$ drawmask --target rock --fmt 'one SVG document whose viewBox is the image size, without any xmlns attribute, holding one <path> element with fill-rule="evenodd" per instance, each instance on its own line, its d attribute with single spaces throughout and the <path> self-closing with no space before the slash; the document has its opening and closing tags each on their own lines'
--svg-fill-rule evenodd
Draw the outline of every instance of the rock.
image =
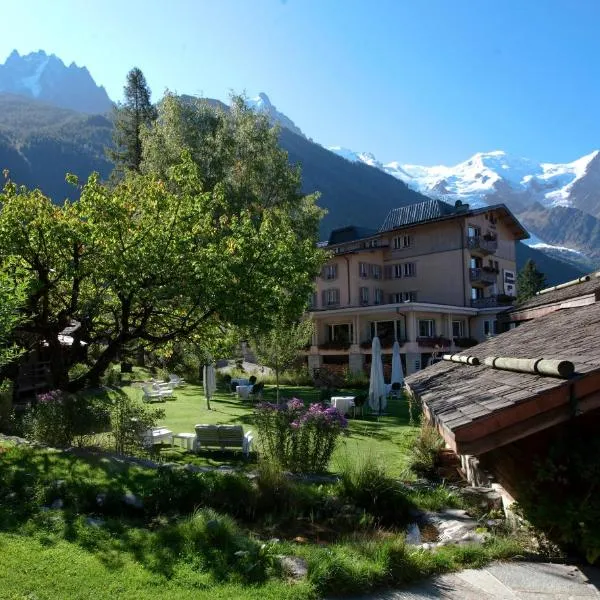
<svg viewBox="0 0 600 600">
<path fill-rule="evenodd" d="M 275 537 L 268 540 L 269 545 L 270 544 L 276 544 L 280 542 L 280 539 Z"/>
<path fill-rule="evenodd" d="M 63 500 L 59 498 L 60 499 L 55 499 L 50 506 L 51 509 L 55 510 L 62 509 L 64 505 L 64 504 Z"/>
<path fill-rule="evenodd" d="M 106 503 L 107 494 L 103 492 L 102 493 L 98 493 L 96 497 L 96 504 L 101 507 L 102 506 Z"/>
<path fill-rule="evenodd" d="M 502 498 L 500 494 L 491 488 L 475 487 L 466 487 L 461 489 L 462 496 L 468 501 L 474 504 L 490 510 L 502 510 Z"/>
<path fill-rule="evenodd" d="M 421 539 L 421 535 L 419 527 L 416 523 L 412 523 L 408 525 L 406 532 L 406 537 L 405 539 L 406 543 L 413 545 L 420 545 L 422 540 Z"/>
<path fill-rule="evenodd" d="M 294 556 L 289 556 L 279 555 L 278 557 L 283 571 L 289 576 L 295 579 L 302 579 L 306 577 L 308 573 L 308 563 L 302 558 Z"/>
<path fill-rule="evenodd" d="M 250 553 L 247 551 L 241 550 L 234 552 L 234 556 L 241 558 L 246 556 Z"/>
<path fill-rule="evenodd" d="M 105 525 L 105 521 L 101 519 L 99 519 L 91 517 L 87 517 L 86 519 L 86 523 L 91 526 L 96 527 L 101 527 Z"/>
<path fill-rule="evenodd" d="M 142 500 L 132 493 L 129 492 L 124 495 L 122 499 L 124 503 L 135 508 L 139 509 L 143 509 L 143 504 Z"/>
</svg>

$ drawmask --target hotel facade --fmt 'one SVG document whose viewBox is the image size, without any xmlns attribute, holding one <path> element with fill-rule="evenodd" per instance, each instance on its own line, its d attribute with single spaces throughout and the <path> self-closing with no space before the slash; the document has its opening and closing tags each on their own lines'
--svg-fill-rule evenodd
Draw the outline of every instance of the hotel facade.
<svg viewBox="0 0 600 600">
<path fill-rule="evenodd" d="M 330 252 L 330 258 L 317 279 L 314 293 L 311 299 L 310 315 L 315 324 L 315 331 L 307 357 L 309 369 L 314 370 L 328 367 L 332 370 L 348 369 L 354 373 L 370 368 L 371 339 L 377 334 L 383 344 L 384 364 L 390 360 L 393 341 L 399 340 L 405 373 L 410 374 L 426 367 L 436 353 L 457 352 L 498 333 L 497 314 L 510 308 L 516 294 L 515 242 L 529 237 L 524 228 L 503 204 L 475 210 L 457 202 L 456 207 L 436 199 L 391 210 L 378 232 L 351 226 L 333 231 L 323 247 Z"/>
</svg>

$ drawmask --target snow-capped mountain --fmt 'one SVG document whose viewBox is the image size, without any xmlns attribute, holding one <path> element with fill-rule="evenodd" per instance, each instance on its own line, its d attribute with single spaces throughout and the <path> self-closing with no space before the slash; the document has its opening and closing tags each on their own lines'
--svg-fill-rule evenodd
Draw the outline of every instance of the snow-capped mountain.
<svg viewBox="0 0 600 600">
<path fill-rule="evenodd" d="M 96 114 L 106 113 L 111 109 L 112 103 L 104 88 L 96 85 L 88 70 L 73 63 L 67 67 L 61 59 L 52 54 L 48 55 L 42 50 L 22 56 L 15 49 L 0 67 L 0 92 L 24 96 L 46 102 L 59 107 L 72 109 L 81 112 Z"/>
<path fill-rule="evenodd" d="M 297 127 L 293 121 L 283 113 L 279 112 L 271 102 L 267 94 L 261 92 L 256 98 L 246 99 L 246 104 L 258 112 L 266 114 L 272 123 L 276 123 L 285 128 L 301 136 L 306 137 L 299 127 Z"/>
<path fill-rule="evenodd" d="M 465 161 L 453 166 L 425 166 L 401 163 L 397 161 L 381 164 L 371 153 L 357 153 L 347 149 L 333 146 L 330 150 L 351 161 L 361 161 L 383 170 L 407 183 L 410 187 L 430 196 L 440 197 L 448 201 L 460 200 L 475 206 L 482 206 L 499 200 L 507 203 L 518 211 L 538 201 L 544 207 L 567 206 L 578 208 L 600 217 L 600 153 L 595 151 L 572 162 L 561 164 L 536 162 L 529 159 L 509 155 L 502 151 L 478 153 Z M 593 185 L 587 184 L 592 179 Z"/>
</svg>

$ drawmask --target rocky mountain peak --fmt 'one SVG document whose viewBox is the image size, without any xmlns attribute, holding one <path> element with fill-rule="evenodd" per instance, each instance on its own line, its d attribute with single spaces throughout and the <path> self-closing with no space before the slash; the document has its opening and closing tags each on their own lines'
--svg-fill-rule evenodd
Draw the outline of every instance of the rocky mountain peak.
<svg viewBox="0 0 600 600">
<path fill-rule="evenodd" d="M 0 93 L 14 94 L 40 100 L 58 107 L 67 108 L 81 112 L 94 114 L 107 112 L 112 108 L 112 103 L 103 87 L 96 84 L 86 67 L 78 67 L 74 62 L 67 68 L 62 60 L 53 54 L 47 54 L 44 49 L 21 56 L 17 50 L 13 50 L 4 63 L 0 65 Z"/>
</svg>

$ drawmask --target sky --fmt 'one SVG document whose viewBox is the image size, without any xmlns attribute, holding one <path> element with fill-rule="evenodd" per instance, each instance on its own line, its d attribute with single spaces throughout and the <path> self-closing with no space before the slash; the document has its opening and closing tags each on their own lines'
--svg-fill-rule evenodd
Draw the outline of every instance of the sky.
<svg viewBox="0 0 600 600">
<path fill-rule="evenodd" d="M 569 162 L 600 147 L 600 34 L 600 0 L 270 0 L 32 0 L 5 0 L 2 4 L 2 35 L 0 39 L 0 64 L 15 48 L 22 54 L 41 49 L 88 68 L 97 83 L 104 85 L 113 100 L 121 99 L 126 72 L 135 65 L 142 69 L 157 100 L 166 89 L 227 100 L 232 91 L 253 97 L 265 91 L 275 106 L 318 143 L 372 152 L 380 161 L 429 165 L 459 163 L 478 151 L 501 150 L 540 161 Z"/>
</svg>

